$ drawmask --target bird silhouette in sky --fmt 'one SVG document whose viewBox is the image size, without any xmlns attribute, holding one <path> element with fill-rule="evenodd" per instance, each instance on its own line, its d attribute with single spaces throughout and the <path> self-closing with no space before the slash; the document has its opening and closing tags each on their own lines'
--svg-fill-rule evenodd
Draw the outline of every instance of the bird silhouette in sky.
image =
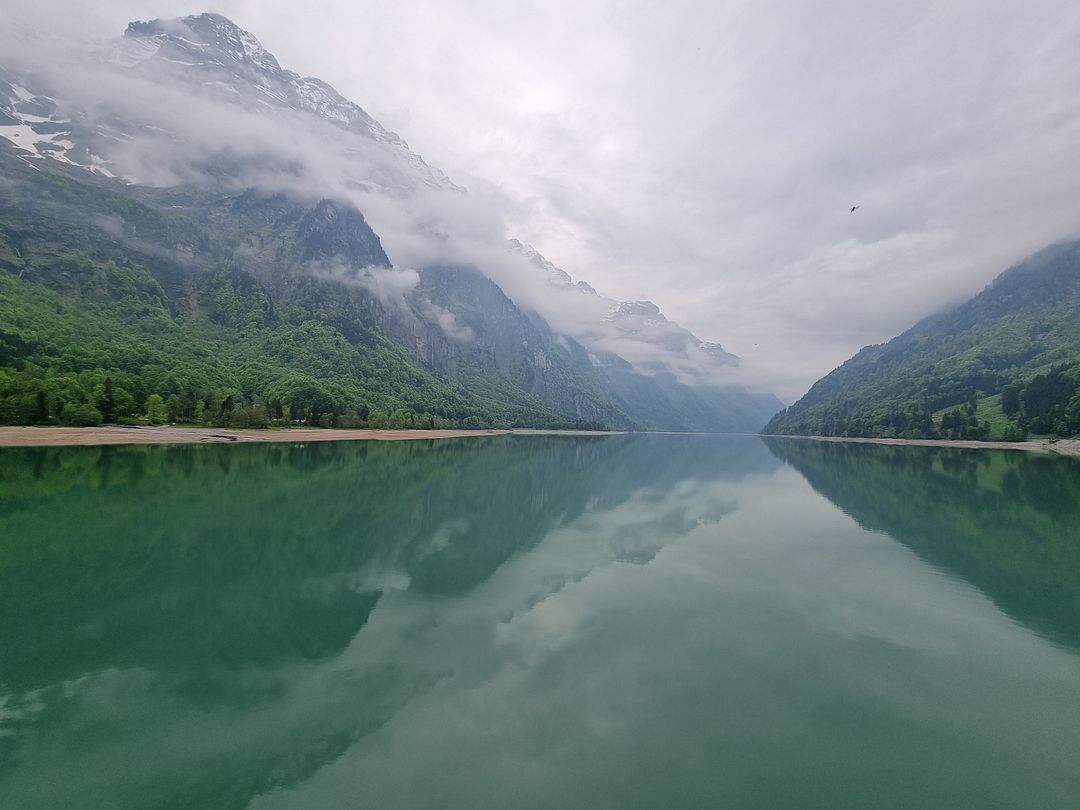
<svg viewBox="0 0 1080 810">
<path fill-rule="evenodd" d="M 861 207 L 861 205 L 854 205 L 851 209 L 851 213 L 854 213 L 857 209 Z"/>
</svg>

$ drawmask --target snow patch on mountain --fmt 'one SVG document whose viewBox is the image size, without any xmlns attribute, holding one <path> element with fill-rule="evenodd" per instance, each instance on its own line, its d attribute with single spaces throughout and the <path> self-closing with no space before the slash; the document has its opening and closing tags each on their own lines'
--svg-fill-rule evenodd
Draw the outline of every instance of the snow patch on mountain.
<svg viewBox="0 0 1080 810">
<path fill-rule="evenodd" d="M 56 101 L 50 97 L 34 93 L 22 84 L 0 80 L 0 137 L 31 158 L 42 160 L 48 159 L 85 169 L 107 177 L 115 176 L 108 168 L 105 160 L 85 147 L 78 146 L 73 135 L 73 122 L 58 115 Z"/>
</svg>

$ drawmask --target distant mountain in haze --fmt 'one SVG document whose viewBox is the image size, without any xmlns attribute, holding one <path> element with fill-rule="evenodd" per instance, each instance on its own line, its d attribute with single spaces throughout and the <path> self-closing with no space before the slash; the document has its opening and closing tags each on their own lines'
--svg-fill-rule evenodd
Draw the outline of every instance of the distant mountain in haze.
<svg viewBox="0 0 1080 810">
<path fill-rule="evenodd" d="M 737 358 L 667 320 L 652 302 L 611 302 L 519 242 L 473 249 L 455 235 L 470 195 L 357 105 L 320 80 L 285 70 L 255 37 L 218 14 L 132 23 L 111 49 L 84 62 L 85 78 L 49 62 L 0 64 L 0 422 L 87 423 L 160 411 L 172 419 L 234 424 L 296 419 L 323 424 L 607 426 L 636 429 L 755 431 L 782 405 L 773 395 L 750 393 L 736 381 Z M 398 265 L 365 211 L 394 230 L 394 243 L 415 247 L 413 260 Z"/>
<path fill-rule="evenodd" d="M 807 395 L 771 420 L 763 432 L 774 434 L 1014 439 L 1029 435 L 1071 435 L 1080 433 L 1080 241 L 1047 248 L 1001 275 L 980 294 L 957 308 L 929 317 L 887 343 L 867 347 L 811 387 Z"/>
<path fill-rule="evenodd" d="M 680 358 L 688 368 L 707 366 L 719 367 L 739 365 L 739 358 L 725 351 L 720 344 L 705 342 L 692 333 L 666 318 L 653 301 L 616 301 L 599 295 L 595 289 L 585 281 L 574 282 L 570 274 L 556 266 L 531 246 L 511 238 L 508 243 L 511 251 L 526 258 L 546 276 L 550 285 L 565 291 L 571 291 L 589 296 L 602 305 L 602 317 L 595 323 L 583 323 L 580 327 L 583 334 L 596 338 L 602 336 L 605 330 L 612 335 L 639 345 L 662 350 L 662 359 L 653 370 L 660 370 L 674 358 Z"/>
</svg>

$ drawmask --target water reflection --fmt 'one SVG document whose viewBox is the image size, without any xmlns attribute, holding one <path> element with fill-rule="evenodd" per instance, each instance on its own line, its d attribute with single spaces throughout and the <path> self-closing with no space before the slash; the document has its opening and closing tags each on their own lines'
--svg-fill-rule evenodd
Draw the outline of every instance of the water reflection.
<svg viewBox="0 0 1080 810">
<path fill-rule="evenodd" d="M 815 489 L 869 530 L 883 532 L 917 552 L 924 559 L 974 585 L 1010 615 L 1054 641 L 1080 649 L 1080 460 L 1021 452 L 817 442 L 769 437 L 765 440 L 776 455 L 794 466 Z"/>
<path fill-rule="evenodd" d="M 1062 805 L 1080 790 L 1080 772 L 1072 754 L 1080 744 L 1080 670 L 1076 659 L 1009 622 L 974 589 L 942 576 L 898 543 L 861 529 L 776 457 L 840 483 L 837 491 L 860 490 L 842 458 L 814 465 L 754 438 L 629 436 L 597 439 L 506 437 L 443 442 L 77 449 L 4 452 L 0 460 L 0 805 L 20 807 L 392 807 L 937 806 L 956 796 L 969 806 Z M 859 467 L 860 476 L 904 486 L 906 461 Z M 949 478 L 980 482 L 984 473 L 950 459 Z M 892 531 L 841 504 L 870 529 Z M 1011 487 L 1031 488 L 1023 467 Z"/>
<path fill-rule="evenodd" d="M 22 760 L 40 777 L 70 741 L 72 712 L 99 729 L 82 750 L 66 751 L 69 788 L 111 806 L 123 806 L 119 783 L 139 786 L 130 796 L 156 795 L 153 806 L 195 806 L 240 805 L 260 791 L 296 780 L 393 714 L 395 708 L 442 678 L 453 657 L 414 667 L 394 656 L 405 638 L 429 637 L 431 628 L 448 621 L 446 599 L 472 592 L 513 556 L 533 548 L 554 530 L 633 499 L 639 511 L 623 527 L 605 526 L 573 562 L 560 558 L 493 602 L 480 600 L 482 615 L 509 619 L 596 565 L 614 560 L 646 560 L 685 526 L 716 516 L 717 505 L 670 501 L 668 493 L 696 480 L 737 479 L 778 464 L 757 441 L 735 442 L 722 459 L 702 440 L 676 440 L 680 452 L 658 454 L 649 438 L 543 439 L 508 437 L 435 442 L 169 447 L 38 448 L 4 451 L 0 482 L 0 693 L 5 692 L 0 770 L 33 797 Z M 142 761 L 146 745 L 161 741 L 161 763 L 125 774 L 94 767 L 102 737 L 117 746 L 115 761 Z M 386 622 L 371 637 L 358 635 L 384 595 L 396 596 Z M 175 725 L 213 726 L 214 735 L 184 738 Z M 447 643 L 459 649 L 468 643 L 467 621 Z M 128 740 L 118 728 L 129 723 L 139 728 Z M 44 779 L 36 789 L 61 787 Z"/>
</svg>

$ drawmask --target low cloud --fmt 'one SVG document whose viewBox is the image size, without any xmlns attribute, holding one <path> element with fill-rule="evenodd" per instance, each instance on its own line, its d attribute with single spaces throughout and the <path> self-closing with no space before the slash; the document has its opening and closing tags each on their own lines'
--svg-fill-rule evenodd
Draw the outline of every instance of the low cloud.
<svg viewBox="0 0 1080 810">
<path fill-rule="evenodd" d="M 1080 199 L 1073 190 L 1080 157 L 1079 7 L 1061 0 L 983 4 L 938 0 L 819 6 L 775 0 L 688 4 L 524 2 L 511 14 L 500 8 L 422 0 L 405 8 L 300 7 L 282 0 L 220 0 L 220 10 L 256 33 L 284 64 L 324 77 L 391 127 L 407 127 L 411 146 L 471 190 L 467 198 L 426 189 L 406 193 L 393 180 L 402 167 L 390 155 L 302 119 L 238 109 L 202 90 L 124 75 L 75 57 L 72 41 L 120 31 L 130 18 L 189 13 L 179 2 L 138 3 L 116 0 L 105 10 L 55 9 L 17 0 L 0 41 L 5 59 L 48 67 L 56 92 L 94 111 L 152 124 L 147 111 L 166 116 L 164 131 L 115 148 L 131 176 L 162 185 L 196 176 L 223 139 L 264 160 L 243 165 L 234 181 L 350 200 L 366 214 L 396 264 L 415 267 L 448 262 L 472 264 L 491 276 L 515 301 L 544 315 L 557 330 L 573 336 L 597 321 L 594 305 L 553 290 L 501 248 L 506 236 L 518 236 L 613 300 L 647 298 L 702 339 L 718 341 L 743 359 L 739 372 L 790 399 L 862 346 L 887 339 L 926 315 L 976 293 L 1000 271 L 1048 243 L 1080 234 Z"/>
<path fill-rule="evenodd" d="M 471 343 L 475 341 L 475 333 L 469 326 L 460 324 L 454 314 L 445 308 L 424 300 L 421 305 L 421 311 L 427 320 L 439 327 L 446 337 L 452 341 L 460 343 Z"/>
<path fill-rule="evenodd" d="M 369 266 L 360 268 L 353 267 L 340 256 L 327 260 L 319 260 L 308 263 L 309 271 L 316 277 L 337 282 L 367 290 L 387 307 L 407 307 L 407 298 L 419 283 L 419 274 L 414 270 L 406 268 Z"/>
<path fill-rule="evenodd" d="M 385 303 L 400 305 L 419 281 L 416 271 L 399 268 L 451 265 L 474 266 L 497 283 L 518 306 L 543 316 L 557 333 L 576 338 L 593 352 L 618 354 L 647 372 L 667 369 L 688 383 L 707 381 L 708 358 L 691 346 L 672 347 L 621 331 L 607 320 L 615 301 L 587 293 L 577 286 L 554 285 L 531 261 L 507 252 L 508 216 L 515 203 L 497 189 L 485 185 L 468 195 L 423 183 L 415 159 L 402 150 L 306 114 L 246 97 L 239 99 L 232 90 L 171 61 L 147 58 L 148 49 L 133 43 L 86 43 L 59 56 L 54 47 L 67 40 L 56 38 L 11 52 L 6 64 L 35 84 L 33 90 L 56 98 L 62 115 L 80 120 L 81 134 L 110 159 L 116 173 L 130 182 L 165 187 L 183 183 L 230 184 L 239 189 L 252 187 L 314 199 L 332 197 L 357 206 L 376 230 L 396 269 L 349 267 L 341 258 L 311 264 L 313 274 L 366 288 Z M 476 338 L 471 328 L 458 322 L 451 312 L 424 301 L 420 312 L 454 341 L 467 342 Z"/>
</svg>

